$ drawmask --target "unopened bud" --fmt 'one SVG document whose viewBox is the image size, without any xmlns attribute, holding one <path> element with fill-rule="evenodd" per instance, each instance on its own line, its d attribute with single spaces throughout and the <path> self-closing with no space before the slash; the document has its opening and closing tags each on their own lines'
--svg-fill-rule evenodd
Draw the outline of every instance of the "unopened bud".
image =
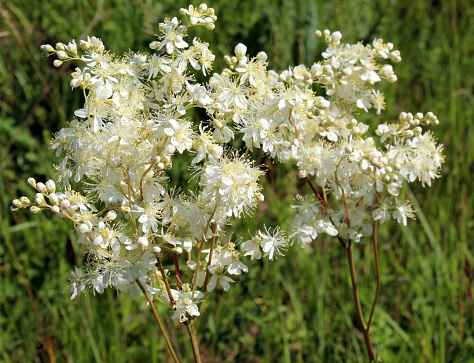
<svg viewBox="0 0 474 363">
<path fill-rule="evenodd" d="M 65 51 L 58 51 L 56 54 L 58 58 L 58 59 L 63 60 L 67 59 L 68 57 Z"/>
<path fill-rule="evenodd" d="M 151 159 L 152 163 L 154 163 L 155 164 L 160 162 L 161 158 L 160 156 L 156 155 L 154 155 Z"/>
<path fill-rule="evenodd" d="M 35 179 L 30 177 L 30 178 L 27 179 L 27 182 L 31 187 L 36 188 L 36 181 Z"/>
<path fill-rule="evenodd" d="M 298 177 L 301 178 L 301 179 L 306 177 L 307 175 L 306 171 L 302 170 L 299 170 L 298 173 Z"/>
<path fill-rule="evenodd" d="M 183 251 L 181 247 L 174 247 L 172 250 L 173 252 L 177 254 L 181 254 Z"/>
<path fill-rule="evenodd" d="M 67 210 L 70 206 L 70 201 L 66 199 L 62 201 L 61 201 L 60 205 L 62 209 L 66 209 Z"/>
<path fill-rule="evenodd" d="M 36 190 L 40 192 L 42 192 L 46 191 L 46 187 L 44 183 L 40 182 L 39 181 L 36 185 Z"/>
<path fill-rule="evenodd" d="M 36 206 L 33 206 L 29 209 L 30 213 L 35 214 L 37 214 L 42 211 L 41 210 L 40 208 Z"/>
<path fill-rule="evenodd" d="M 159 253 L 161 252 L 161 248 L 158 246 L 154 246 L 153 248 L 153 252 L 155 253 Z"/>
<path fill-rule="evenodd" d="M 56 206 L 52 206 L 50 210 L 51 210 L 52 213 L 57 214 L 61 211 L 60 210 L 59 207 L 55 205 Z"/>
<path fill-rule="evenodd" d="M 50 193 L 55 193 L 55 182 L 51 179 L 47 181 L 45 185 L 46 187 L 47 192 Z"/>
<path fill-rule="evenodd" d="M 345 153 L 348 154 L 352 153 L 353 151 L 353 149 L 351 145 L 346 145 L 344 151 L 345 149 Z"/>
<path fill-rule="evenodd" d="M 105 220 L 110 221 L 112 221 L 116 219 L 117 215 L 117 213 L 113 210 L 109 210 L 111 211 L 108 211 L 105 217 Z"/>
<path fill-rule="evenodd" d="M 244 44 L 240 43 L 239 44 L 235 46 L 234 51 L 237 57 L 239 58 L 243 57 L 246 53 L 247 52 L 247 48 Z"/>
<path fill-rule="evenodd" d="M 142 236 L 137 239 L 137 243 L 138 247 L 142 248 L 140 249 L 145 249 L 147 247 L 149 243 L 147 238 Z"/>
<path fill-rule="evenodd" d="M 52 193 L 50 193 L 48 197 L 49 201 L 54 205 L 58 205 L 59 203 L 59 199 L 57 195 L 58 194 Z"/>
<path fill-rule="evenodd" d="M 44 195 L 40 193 L 36 193 L 35 198 L 35 203 L 40 206 L 44 204 L 45 204 L 45 202 Z"/>
<path fill-rule="evenodd" d="M 24 196 L 20 198 L 20 202 L 24 205 L 27 204 L 31 204 L 30 199 L 25 196 Z"/>
</svg>

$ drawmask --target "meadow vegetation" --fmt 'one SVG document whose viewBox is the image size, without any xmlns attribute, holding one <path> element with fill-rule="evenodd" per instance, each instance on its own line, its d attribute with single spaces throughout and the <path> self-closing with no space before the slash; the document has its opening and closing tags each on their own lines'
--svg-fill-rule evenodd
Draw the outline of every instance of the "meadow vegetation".
<svg viewBox="0 0 474 363">
<path fill-rule="evenodd" d="M 281 72 L 286 65 L 311 64 L 323 50 L 324 43 L 313 35 L 315 29 L 341 30 L 344 42 L 371 42 L 375 37 L 394 43 L 404 60 L 394 66 L 399 82 L 384 86 L 387 108 L 381 117 L 393 121 L 401 111 L 434 111 L 441 123 L 433 131 L 444 148 L 446 159 L 441 177 L 431 188 L 413 187 L 405 192 L 417 210 L 417 221 L 410 221 L 405 229 L 393 221 L 379 228 L 381 292 L 370 334 L 377 354 L 384 362 L 470 362 L 474 356 L 474 302 L 472 297 L 474 228 L 472 178 L 474 172 L 473 77 L 474 7 L 468 1 L 376 0 L 357 1 L 287 0 L 235 1 L 215 0 L 208 4 L 214 8 L 218 18 L 214 32 L 196 31 L 216 55 L 215 71 L 224 66 L 223 55 L 230 54 L 239 41 L 247 45 L 250 56 L 263 49 L 269 55 L 269 67 Z M 96 35 L 118 55 L 130 49 L 146 51 L 161 20 L 188 5 L 188 1 L 115 0 L 109 1 L 14 0 L 0 2 L 0 335 L 0 360 L 7 362 L 46 361 L 51 348 L 57 361 L 100 362 L 166 361 L 168 352 L 143 298 L 133 301 L 108 289 L 102 296 L 86 295 L 70 301 L 66 281 L 73 266 L 82 264 L 71 225 L 43 215 L 12 214 L 7 210 L 13 197 L 32 194 L 25 179 L 47 180 L 55 174 L 49 162 L 55 155 L 47 149 L 51 136 L 73 117 L 73 111 L 82 106 L 80 92 L 71 92 L 68 75 L 73 69 L 73 63 L 56 70 L 49 59 L 42 59 L 39 45 Z M 199 324 L 203 361 L 244 362 L 353 362 L 366 359 L 355 317 L 345 254 L 336 239 L 323 235 L 303 250 L 296 244 L 275 262 L 263 261 L 227 293 L 216 295 L 207 303 Z M 266 164 L 268 171 L 264 184 L 265 200 L 252 217 L 232 226 L 234 234 L 246 236 L 264 223 L 285 227 L 293 212 L 288 208 L 298 191 L 307 188 L 294 171 L 255 153 L 259 163 Z M 371 309 L 375 279 L 371 244 L 367 238 L 354 247 L 363 311 Z M 184 329 L 163 315 L 179 357 L 191 362 L 192 353 Z M 373 114 L 361 114 L 361 120 L 369 124 Z M 172 269 L 172 259 L 163 263 Z"/>
</svg>

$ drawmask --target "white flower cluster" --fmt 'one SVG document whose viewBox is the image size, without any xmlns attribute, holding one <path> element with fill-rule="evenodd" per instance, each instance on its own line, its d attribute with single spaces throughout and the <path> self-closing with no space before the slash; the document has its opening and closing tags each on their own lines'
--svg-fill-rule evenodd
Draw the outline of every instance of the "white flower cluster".
<svg viewBox="0 0 474 363">
<path fill-rule="evenodd" d="M 26 196 L 13 201 L 11 210 L 29 208 L 33 214 L 48 209 L 58 216 L 73 221 L 85 259 L 84 267 L 71 273 L 71 299 L 87 289 L 100 293 L 110 286 L 135 298 L 141 293 L 140 284 L 152 296 L 158 294 L 174 309 L 173 319 L 184 321 L 199 314 L 198 303 L 219 284 L 226 292 L 232 279 L 225 275 L 236 275 L 249 269 L 239 260 L 248 249 L 238 252 L 234 243 L 220 244 L 224 225 L 231 223 L 230 218 L 246 216 L 263 197 L 258 179 L 264 172 L 225 143 L 230 138 L 224 137 L 221 128 L 213 132 L 213 124 L 196 126 L 190 119 L 189 110 L 195 107 L 205 107 L 212 103 L 213 92 L 195 81 L 190 71 L 201 70 L 206 76 L 215 57 L 206 44 L 194 38 L 191 46 L 185 40 L 189 28 L 200 25 L 213 30 L 216 17 L 213 9 L 201 4 L 198 8 L 180 9 L 188 23 L 184 25 L 174 18 L 161 22 L 159 39 L 150 44 L 150 48 L 158 51 L 152 55 L 130 52 L 119 58 L 108 52 L 100 39 L 93 36 L 79 42 L 79 50 L 74 40 L 70 44 L 45 45 L 41 47 L 45 56 L 56 54 L 55 67 L 72 60 L 81 61 L 85 64 L 72 73 L 71 87 L 81 89 L 85 98 L 84 106 L 74 112 L 75 118 L 55 136 L 50 149 L 65 157 L 57 167 L 57 180 L 63 187 L 62 192 L 56 192 L 56 182 L 38 183 L 32 178 L 27 182 L 38 191 L 33 203 Z M 179 186 L 174 185 L 167 172 L 174 167 L 174 160 L 180 154 L 188 160 L 198 179 L 198 188 L 186 194 L 178 192 Z M 263 250 L 271 260 L 285 242 L 281 233 L 277 233 L 272 246 L 262 241 Z M 186 261 L 187 268 L 196 271 L 190 282 L 185 282 L 180 270 Z M 174 258 L 174 271 L 165 271 L 161 259 Z M 71 178 L 82 187 L 82 193 L 71 188 Z M 204 292 L 197 291 L 196 287 L 204 287 Z"/>
<path fill-rule="evenodd" d="M 303 246 L 323 232 L 347 241 L 359 242 L 362 236 L 371 234 L 373 221 L 387 222 L 391 217 L 406 225 L 408 218 L 415 218 L 409 203 L 397 198 L 404 182 L 420 181 L 431 186 L 431 179 L 436 178 L 444 159 L 441 146 L 437 146 L 432 135 L 422 130 L 421 126 L 436 125 L 439 120 L 430 112 L 425 115 L 401 112 L 399 123 L 379 125 L 374 134 L 369 132 L 369 126 L 356 120 L 357 112 L 375 109 L 378 115 L 385 106 L 384 96 L 376 87 L 382 79 L 394 83 L 397 79 L 391 65 L 379 63 L 384 60 L 401 61 L 400 52 L 393 49 L 393 45 L 376 38 L 371 45 L 341 43 L 341 32 L 316 31 L 316 36 L 324 38 L 328 48 L 322 54 L 324 60 L 309 67 L 300 65 L 278 74 L 266 68 L 266 54 L 261 52 L 251 59 L 244 44 L 235 46 L 235 56 L 226 56 L 228 67 L 222 73 L 213 75 L 209 83 L 212 94 L 202 104 L 215 125 L 214 139 L 223 142 L 230 140 L 236 131 L 243 134 L 243 139 L 248 149 L 259 148 L 278 161 L 296 163 L 301 178 L 307 178 L 318 198 L 299 198 L 300 204 L 294 207 L 297 213 L 290 238 Z M 318 193 L 310 178 L 311 176 L 318 188 L 324 189 L 324 195 L 333 194 L 334 206 L 330 206 Z"/>
<path fill-rule="evenodd" d="M 322 60 L 308 68 L 302 64 L 279 73 L 267 70 L 267 56 L 263 51 L 251 59 L 244 44 L 235 46 L 235 56 L 225 56 L 228 68 L 212 75 L 207 85 L 197 84 L 191 72 L 200 71 L 207 76 L 215 59 L 207 44 L 195 38 L 189 43 L 185 40 L 191 27 L 200 25 L 213 30 L 216 17 L 213 9 L 203 4 L 179 11 L 186 19 L 186 25 L 174 18 L 160 22 L 158 39 L 150 44 L 153 54 L 129 52 L 119 58 L 108 52 L 100 39 L 93 37 L 67 44 L 42 45 L 44 56 L 56 55 L 55 66 L 73 60 L 85 63 L 72 73 L 71 88 L 81 88 L 85 98 L 84 106 L 74 112 L 75 118 L 55 136 L 50 149 L 65 157 L 55 170 L 63 191 L 56 191 L 56 182 L 38 183 L 31 177 L 27 182 L 38 191 L 33 203 L 26 197 L 13 200 L 11 210 L 30 208 L 32 214 L 48 209 L 58 216 L 73 221 L 85 259 L 85 267 L 71 273 L 72 299 L 88 288 L 100 294 L 110 286 L 135 298 L 143 291 L 158 296 L 174 310 L 172 318 L 183 322 L 199 313 L 199 306 L 206 294 L 219 287 L 227 292 L 233 276 L 249 270 L 240 258 L 247 255 L 252 259 L 282 255 L 288 244 L 283 230 L 266 228 L 244 243 L 224 242 L 224 225 L 231 223 L 231 218 L 247 216 L 263 198 L 258 180 L 263 172 L 228 143 L 240 132 L 247 149 L 260 148 L 277 161 L 296 163 L 301 178 L 306 178 L 316 197 L 297 197 L 296 216 L 289 239 L 304 246 L 322 233 L 338 237 L 341 243 L 359 242 L 363 235 L 371 234 L 373 221 L 386 222 L 392 218 L 405 225 L 414 215 L 409 203 L 398 198 L 404 181 L 431 185 L 431 180 L 437 177 L 444 158 L 432 135 L 420 127 L 438 123 L 436 116 L 401 112 L 398 123 L 379 125 L 371 135 L 368 126 L 356 120 L 357 113 L 374 109 L 378 115 L 385 106 L 383 94 L 374 87 L 382 80 L 397 81 L 392 66 L 379 60 L 401 61 L 400 55 L 391 44 L 376 38 L 372 45 L 341 43 L 342 33 L 316 32 L 328 44 Z M 184 194 L 170 177 L 175 158 L 180 156 L 189 161 L 197 181 L 196 189 Z M 196 126 L 190 119 L 190 109 L 204 108 L 210 120 Z M 185 281 L 182 272 L 185 258 L 187 267 L 194 272 L 191 281 Z M 174 269 L 165 271 L 161 259 L 174 259 Z M 72 189 L 70 178 L 83 187 L 81 192 Z M 324 198 L 317 192 L 322 188 Z"/>
</svg>

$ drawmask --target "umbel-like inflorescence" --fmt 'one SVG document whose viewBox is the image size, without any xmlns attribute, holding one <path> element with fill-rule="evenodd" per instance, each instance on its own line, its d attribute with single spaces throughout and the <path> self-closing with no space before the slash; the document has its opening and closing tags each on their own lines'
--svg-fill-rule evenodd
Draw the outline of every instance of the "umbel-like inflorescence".
<svg viewBox="0 0 474 363">
<path fill-rule="evenodd" d="M 154 295 L 173 309 L 173 318 L 182 322 L 199 315 L 199 307 L 206 294 L 216 289 L 228 290 L 233 276 L 249 271 L 241 257 L 272 259 L 287 249 L 287 239 L 281 228 L 259 230 L 248 240 L 224 238 L 224 226 L 232 223 L 232 219 L 247 216 L 263 198 L 259 178 L 264 172 L 242 153 L 228 144 L 238 134 L 247 150 L 261 149 L 277 162 L 296 164 L 299 177 L 307 179 L 314 196 L 297 196 L 296 213 L 288 241 L 304 246 L 323 233 L 337 237 L 346 248 L 353 265 L 352 244 L 373 233 L 373 227 L 392 218 L 405 225 L 414 214 L 409 202 L 399 197 L 403 183 L 418 180 L 427 185 L 438 176 L 444 158 L 431 133 L 423 128 L 439 123 L 434 113 L 401 113 L 398 121 L 369 126 L 357 120 L 359 113 L 374 109 L 378 115 L 385 108 L 384 95 L 376 88 L 381 81 L 395 82 L 397 78 L 389 61 L 401 62 L 400 53 L 390 44 L 376 38 L 371 45 L 341 43 L 341 32 L 315 32 L 328 44 L 322 60 L 308 68 L 302 64 L 279 73 L 267 69 L 267 55 L 262 51 L 251 59 L 244 44 L 237 44 L 234 57 L 225 56 L 228 67 L 220 73 L 214 73 L 205 86 L 196 82 L 192 72 L 211 73 L 214 57 L 208 44 L 197 39 L 187 40 L 188 30 L 195 25 L 213 29 L 216 18 L 213 9 L 203 5 L 181 9 L 185 25 L 175 17 L 160 23 L 158 39 L 150 44 L 153 54 L 130 52 L 118 57 L 108 52 L 101 40 L 95 37 L 67 44 L 41 46 L 44 56 L 56 55 L 55 67 L 72 60 L 84 64 L 72 73 L 71 88 L 81 88 L 85 99 L 84 106 L 74 112 L 75 118 L 53 138 L 51 148 L 64 158 L 57 167 L 56 182 L 37 183 L 32 177 L 27 182 L 38 191 L 33 202 L 25 196 L 12 202 L 12 210 L 29 208 L 32 213 L 49 210 L 59 217 L 73 221 L 84 256 L 84 267 L 71 272 L 72 299 L 88 289 L 98 293 L 111 286 L 135 298 L 143 292 L 150 297 Z M 170 176 L 178 157 L 189 161 L 189 167 L 197 181 L 195 190 L 184 193 Z M 192 108 L 203 108 L 209 119 L 196 125 L 189 116 Z M 161 259 L 170 257 L 175 268 L 164 269 Z M 368 327 L 363 323 L 364 336 L 368 337 Z M 79 188 L 72 189 L 71 178 Z"/>
<path fill-rule="evenodd" d="M 284 71 L 280 74 L 266 69 L 266 55 L 262 52 L 252 59 L 247 56 L 243 43 L 235 47 L 235 56 L 225 58 L 229 66 L 220 74 L 214 74 L 208 84 L 212 92 L 209 104 L 205 106 L 215 125 L 214 140 L 226 141 L 233 137 L 235 131 L 241 133 L 247 149 L 260 148 L 278 162 L 296 164 L 301 178 L 307 178 L 317 196 L 297 197 L 296 216 L 289 240 L 304 246 L 322 233 L 337 237 L 341 240 L 359 242 L 362 236 L 372 234 L 372 222 L 384 223 L 392 218 L 405 225 L 408 218 L 414 218 L 414 213 L 408 201 L 398 198 L 404 182 L 419 180 L 425 185 L 438 176 L 443 161 L 442 146 L 437 146 L 431 133 L 423 130 L 422 126 L 437 125 L 438 121 L 433 113 L 401 113 L 398 122 L 381 124 L 372 128 L 356 119 L 359 113 L 373 108 L 378 115 L 385 108 L 384 95 L 376 88 L 382 80 L 394 83 L 397 79 L 391 65 L 379 63 L 385 61 L 401 62 L 400 52 L 393 49 L 393 45 L 376 38 L 371 45 L 341 43 L 341 32 L 316 31 L 316 36 L 324 38 L 328 48 L 322 54 L 324 60 L 313 64 L 310 68 L 300 65 Z M 324 198 L 316 191 L 314 184 L 324 191 Z M 327 203 L 331 194 L 333 204 Z"/>
<path fill-rule="evenodd" d="M 149 46 L 157 52 L 150 54 L 130 52 L 118 57 L 107 51 L 101 40 L 95 37 L 67 44 L 45 45 L 41 46 L 44 56 L 56 55 L 55 66 L 71 61 L 82 62 L 83 66 L 72 73 L 71 87 L 81 89 L 85 99 L 84 106 L 74 112 L 75 118 L 53 138 L 51 148 L 64 157 L 57 167 L 56 183 L 51 180 L 44 184 L 31 178 L 27 182 L 38 191 L 33 202 L 25 196 L 12 202 L 12 210 L 28 208 L 33 213 L 49 210 L 59 217 L 73 221 L 78 237 L 77 241 L 86 257 L 82 269 L 77 268 L 71 274 L 71 299 L 90 289 L 100 294 L 109 286 L 136 298 L 145 289 L 150 296 L 157 295 L 174 310 L 173 318 L 183 322 L 199 313 L 198 305 L 207 293 L 217 288 L 227 291 L 232 280 L 229 276 L 249 271 L 240 258 L 249 252 L 248 248 L 239 251 L 237 243 L 224 238 L 223 227 L 234 219 L 250 214 L 258 202 L 263 200 L 259 178 L 264 172 L 226 143 L 231 137 L 224 125 L 216 129 L 215 123 L 203 122 L 195 126 L 188 113 L 194 107 L 204 107 L 217 118 L 224 109 L 241 107 L 232 87 L 222 101 L 215 101 L 215 90 L 195 82 L 192 71 L 201 71 L 206 75 L 211 69 L 215 57 L 205 43 L 196 38 L 189 42 L 185 40 L 191 27 L 200 25 L 213 30 L 216 17 L 213 10 L 202 3 L 198 8 L 180 9 L 186 20 L 185 26 L 175 18 L 167 19 L 159 25 L 160 35 Z M 198 181 L 196 189 L 184 194 L 168 175 L 175 166 L 174 159 L 180 156 L 187 161 Z M 285 245 L 283 233 L 266 230 L 250 253 L 252 258 L 266 256 L 272 259 Z M 174 259 L 174 270 L 166 271 L 161 261 L 166 256 Z M 72 189 L 71 178 L 78 186 L 78 190 Z M 189 282 L 183 277 L 192 275 Z"/>
</svg>

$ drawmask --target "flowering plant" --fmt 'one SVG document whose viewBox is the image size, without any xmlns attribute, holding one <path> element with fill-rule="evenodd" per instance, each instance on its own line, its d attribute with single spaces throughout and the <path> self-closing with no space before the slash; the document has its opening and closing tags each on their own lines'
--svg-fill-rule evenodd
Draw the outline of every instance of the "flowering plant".
<svg viewBox="0 0 474 363">
<path fill-rule="evenodd" d="M 419 180 L 424 185 L 431 186 L 432 179 L 437 178 L 444 159 L 442 145 L 438 146 L 432 134 L 421 127 L 439 124 L 437 117 L 432 113 L 400 113 L 398 122 L 382 123 L 372 128 L 356 119 L 359 112 L 375 109 L 378 116 L 385 107 L 384 96 L 376 87 L 383 80 L 397 82 L 392 65 L 379 62 L 387 60 L 401 62 L 400 52 L 393 49 L 393 45 L 377 38 L 370 45 L 341 43 L 342 33 L 316 30 L 316 36 L 324 38 L 327 48 L 322 54 L 324 60 L 313 64 L 310 68 L 300 65 L 282 72 L 266 71 L 264 53 L 248 60 L 245 46 L 241 44 L 236 47 L 234 57 L 226 57 L 229 67 L 218 76 L 214 75 L 210 82 L 215 99 L 227 101 L 218 123 L 226 126 L 233 121 L 235 127 L 242 135 L 247 149 L 260 148 L 277 162 L 296 164 L 299 177 L 306 180 L 312 191 L 312 196 L 296 196 L 295 217 L 289 237 L 291 244 L 297 242 L 303 247 L 323 233 L 336 237 L 347 252 L 357 316 L 363 331 L 366 346 L 371 362 L 375 359 L 369 332 L 379 292 L 380 280 L 377 246 L 377 225 L 393 219 L 406 226 L 407 219 L 416 217 L 409 201 L 399 197 L 404 182 L 410 183 Z M 377 277 L 376 292 L 368 322 L 364 321 L 357 287 L 353 253 L 353 243 L 358 243 L 364 235 L 372 235 Z M 227 106 L 232 102 L 236 107 Z"/>
<path fill-rule="evenodd" d="M 211 108 L 212 100 L 211 90 L 196 82 L 190 70 L 208 73 L 215 58 L 205 43 L 194 37 L 191 46 L 184 40 L 192 26 L 202 26 L 213 30 L 216 17 L 213 9 L 202 4 L 197 8 L 180 9 L 188 24 L 182 25 L 176 17 L 160 23 L 160 36 L 149 47 L 158 51 L 152 55 L 130 52 L 119 58 L 108 52 L 100 39 L 91 36 L 77 44 L 74 40 L 67 44 L 45 45 L 41 46 L 44 56 L 57 55 L 53 65 L 58 67 L 69 61 L 81 61 L 85 65 L 72 73 L 71 87 L 81 89 L 85 99 L 84 107 L 74 112 L 75 118 L 54 137 L 50 149 L 65 157 L 56 168 L 56 178 L 61 187 L 59 192 L 53 179 L 43 183 L 30 178 L 27 182 L 38 191 L 33 202 L 25 196 L 12 202 L 12 210 L 28 208 L 33 213 L 49 210 L 59 217 L 73 222 L 84 257 L 84 268 L 71 271 L 71 300 L 91 288 L 94 293 L 103 293 L 106 288 L 112 287 L 134 299 L 142 293 L 146 296 L 163 333 L 173 358 L 177 360 L 152 301 L 154 296 L 173 311 L 172 318 L 187 325 L 190 336 L 195 334 L 189 325 L 189 319 L 200 315 L 199 308 L 207 293 L 219 288 L 227 291 L 234 280 L 230 277 L 246 272 L 249 268 L 240 260 L 245 253 L 256 259 L 262 256 L 260 249 L 271 259 L 285 243 L 280 230 L 261 232 L 250 242 L 242 243 L 242 253 L 237 244 L 224 236 L 224 227 L 234 218 L 243 217 L 251 213 L 257 202 L 263 200 L 259 178 L 264 172 L 226 143 L 230 138 L 212 123 L 201 122 L 196 128 L 189 115 L 191 109 L 198 107 Z M 174 159 L 180 156 L 187 161 L 197 181 L 197 188 L 184 194 L 166 173 L 175 166 Z M 168 255 L 174 260 L 174 270 L 166 270 L 162 261 Z M 189 282 L 184 279 L 183 269 L 194 271 Z M 194 355 L 199 359 L 196 342 L 192 336 Z M 71 188 L 71 177 L 82 191 Z"/>
<path fill-rule="evenodd" d="M 225 239 L 224 228 L 235 218 L 246 217 L 264 197 L 258 179 L 264 172 L 229 143 L 238 133 L 248 151 L 258 147 L 276 161 L 296 164 L 300 177 L 307 180 L 316 198 L 297 196 L 296 215 L 288 240 L 304 246 L 322 233 L 335 236 L 347 251 L 357 311 L 370 357 L 374 359 L 369 330 L 378 294 L 379 282 L 369 321 L 365 323 L 361 311 L 356 284 L 352 245 L 366 235 L 373 235 L 375 259 L 378 272 L 376 226 L 393 218 L 404 224 L 414 215 L 409 203 L 398 196 L 404 181 L 431 185 L 443 161 L 441 146 L 436 146 L 433 136 L 420 127 L 439 123 L 433 113 L 401 113 L 398 123 L 378 125 L 373 136 L 369 132 L 369 126 L 356 120 L 357 112 L 374 108 L 379 115 L 385 106 L 383 94 L 374 87 L 383 79 L 393 82 L 397 80 L 391 65 L 377 63 L 385 58 L 399 63 L 400 55 L 391 44 L 376 38 L 371 45 L 341 43 L 342 33 L 316 32 L 327 44 L 324 60 L 307 68 L 302 64 L 279 74 L 267 69 L 267 55 L 262 51 L 251 59 L 244 44 L 237 44 L 234 56 L 225 56 L 228 68 L 211 76 L 207 85 L 197 84 L 192 72 L 201 71 L 207 76 L 215 58 L 206 43 L 194 38 L 191 45 L 185 40 L 191 27 L 202 26 L 212 30 L 216 19 L 213 9 L 203 5 L 180 10 L 187 24 L 180 23 L 176 17 L 160 23 L 158 40 L 151 43 L 152 55 L 129 52 L 119 58 L 108 52 L 100 39 L 93 37 L 67 44 L 41 46 L 44 56 L 56 55 L 55 67 L 72 60 L 84 63 L 72 73 L 71 88 L 81 88 L 85 98 L 84 106 L 74 112 L 75 118 L 54 137 L 50 148 L 65 157 L 57 167 L 56 181 L 38 182 L 31 177 L 27 182 L 38 191 L 33 202 L 24 196 L 12 202 L 12 210 L 29 208 L 32 213 L 49 210 L 59 217 L 73 222 L 84 257 L 84 267 L 71 272 L 71 299 L 88 290 L 100 293 L 111 286 L 135 299 L 142 293 L 147 299 L 173 358 L 177 358 L 153 302 L 155 298 L 172 310 L 172 318 L 187 326 L 196 362 L 200 360 L 196 334 L 192 324 L 207 294 L 218 288 L 228 291 L 233 276 L 249 271 L 241 257 L 272 259 L 287 248 L 287 240 L 281 228 L 265 228 L 246 241 Z M 187 160 L 197 182 L 195 190 L 183 193 L 168 172 L 176 167 L 176 158 Z M 204 110 L 210 119 L 194 125 L 189 113 L 196 107 Z M 83 188 L 73 189 L 70 178 Z M 173 261 L 170 267 L 162 262 L 168 257 Z M 186 282 L 184 268 L 192 272 Z"/>
</svg>

